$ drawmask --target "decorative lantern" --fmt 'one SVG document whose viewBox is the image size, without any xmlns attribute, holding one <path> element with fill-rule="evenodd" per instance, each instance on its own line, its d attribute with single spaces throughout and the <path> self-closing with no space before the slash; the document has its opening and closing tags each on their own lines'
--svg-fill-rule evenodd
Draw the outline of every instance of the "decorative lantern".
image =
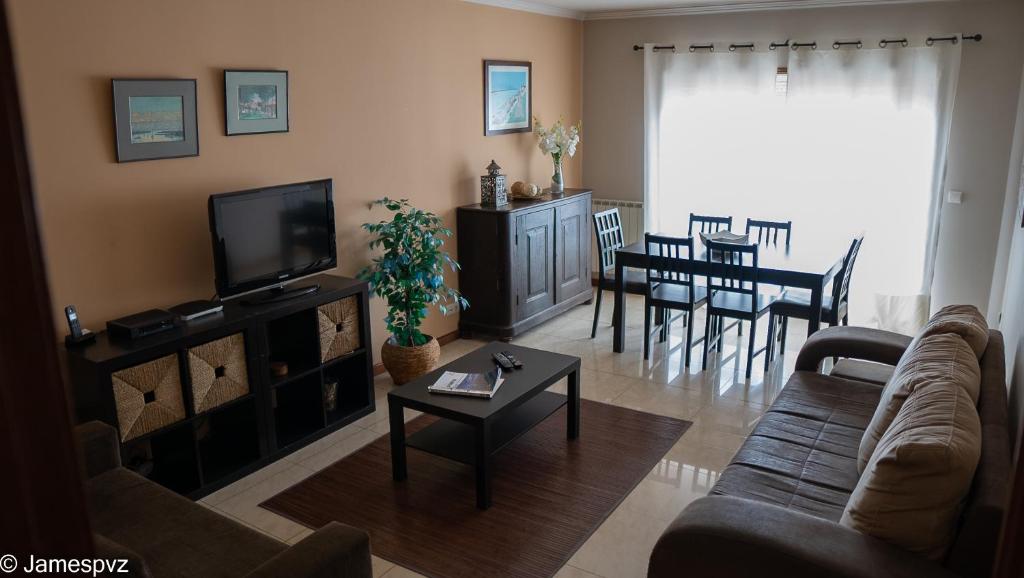
<svg viewBox="0 0 1024 578">
<path fill-rule="evenodd" d="M 486 206 L 497 207 L 508 204 L 508 192 L 506 184 L 506 176 L 499 174 L 500 168 L 493 159 L 487 169 L 489 174 L 481 177 L 481 204 Z"/>
</svg>

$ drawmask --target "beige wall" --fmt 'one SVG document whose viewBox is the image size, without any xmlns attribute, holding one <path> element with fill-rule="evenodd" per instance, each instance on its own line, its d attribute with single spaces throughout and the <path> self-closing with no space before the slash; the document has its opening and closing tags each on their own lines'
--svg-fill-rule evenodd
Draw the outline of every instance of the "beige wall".
<svg viewBox="0 0 1024 578">
<path fill-rule="evenodd" d="M 327 177 L 334 178 L 340 273 L 353 276 L 369 259 L 359 224 L 382 215 L 368 213 L 367 201 L 386 195 L 407 197 L 421 207 L 438 213 L 454 226 L 454 208 L 479 199 L 479 176 L 493 157 L 511 178 L 548 182 L 551 166 L 536 148 L 531 134 L 482 137 L 482 59 L 532 60 L 535 112 L 547 123 L 563 114 L 570 121 L 581 117 L 581 22 L 447 0 L 249 0 L 103 1 L 10 0 L 9 8 L 50 285 L 58 320 L 66 303 L 77 305 L 85 327 L 102 328 L 107 318 L 211 296 L 215 288 L 205 200 L 213 193 Z M 110 83 L 112 77 L 198 78 L 199 157 L 120 164 L 115 162 Z M 224 68 L 284 69 L 290 72 L 291 132 L 284 134 L 225 137 L 223 75 Z M 432 312 L 425 329 L 439 336 L 456 329 L 457 321 Z M 376 346 L 386 338 L 380 301 L 374 299 L 373 330 Z M 579 157 L 565 168 L 569 185 L 580 185 Z"/>
<path fill-rule="evenodd" d="M 999 310 L 1000 327 L 1005 336 L 1007 348 L 1007 374 L 1010 381 L 1009 395 L 1013 430 L 1019 432 L 1024 422 L 1024 228 L 1020 225 L 1024 212 L 1024 184 L 1022 180 L 1024 168 L 1024 82 L 1022 82 L 1022 95 L 1019 102 L 1013 151 L 1007 186 L 1003 233 L 1007 246 L 1005 260 L 999 264 L 1002 268 L 995 277 L 994 284 L 1004 283 Z"/>
<path fill-rule="evenodd" d="M 633 44 L 653 42 L 686 46 L 692 43 L 753 41 L 760 44 L 792 38 L 795 42 L 816 40 L 829 46 L 835 38 L 859 38 L 874 42 L 883 37 L 925 37 L 932 34 L 981 32 L 986 37 L 981 45 L 969 44 L 965 47 L 950 148 L 948 187 L 966 192 L 964 205 L 945 205 L 941 225 L 933 300 L 936 307 L 955 302 L 974 303 L 984 310 L 988 307 L 1002 212 L 1024 47 L 1024 2 L 991 2 L 953 3 L 837 8 L 585 22 L 584 31 L 584 123 L 588 139 L 583 168 L 584 181 L 596 190 L 596 197 L 642 199 L 643 119 L 642 56 L 630 50 Z"/>
</svg>

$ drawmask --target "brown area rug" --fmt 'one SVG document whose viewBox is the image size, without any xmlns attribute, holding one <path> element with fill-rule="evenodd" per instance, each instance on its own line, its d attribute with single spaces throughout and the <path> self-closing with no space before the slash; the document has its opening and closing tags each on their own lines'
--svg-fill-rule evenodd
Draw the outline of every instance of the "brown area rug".
<svg viewBox="0 0 1024 578">
<path fill-rule="evenodd" d="M 408 447 L 408 479 L 398 484 L 391 479 L 389 436 L 385 436 L 263 503 L 263 507 L 314 529 L 334 520 L 368 530 L 373 554 L 431 577 L 519 576 L 552 577 L 687 430 L 690 422 L 585 400 L 581 403 L 581 437 L 572 443 L 566 439 L 566 408 L 564 407 L 496 455 L 493 473 L 493 506 L 486 511 L 476 509 L 473 468 Z M 423 415 L 407 424 L 407 435 L 437 420 Z"/>
</svg>

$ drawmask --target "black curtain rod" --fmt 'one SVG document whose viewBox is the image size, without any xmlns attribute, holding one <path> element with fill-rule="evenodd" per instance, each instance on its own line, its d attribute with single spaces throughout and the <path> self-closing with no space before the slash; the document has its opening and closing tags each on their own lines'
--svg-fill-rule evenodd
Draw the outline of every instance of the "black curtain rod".
<svg viewBox="0 0 1024 578">
<path fill-rule="evenodd" d="M 926 46 L 932 46 L 937 43 L 948 42 L 955 44 L 961 41 L 983 42 L 983 34 L 975 34 L 971 35 L 959 35 L 944 37 L 927 37 Z M 788 40 L 782 43 L 771 42 L 769 46 L 770 51 L 785 47 L 791 47 L 795 50 L 801 48 L 809 48 L 816 49 L 818 43 L 792 43 Z M 882 39 L 878 45 L 883 48 L 887 48 L 893 45 L 908 46 L 909 42 L 906 38 Z M 837 41 L 833 42 L 833 48 L 837 49 L 847 46 L 855 46 L 862 49 L 863 41 Z M 689 47 L 690 51 L 705 50 L 714 51 L 714 44 L 696 44 Z M 730 51 L 734 51 L 738 48 L 746 48 L 752 51 L 756 48 L 753 43 L 730 44 Z M 676 45 L 655 45 L 652 50 L 657 51 L 667 50 L 676 51 Z M 644 45 L 633 45 L 633 51 L 644 51 Z"/>
</svg>

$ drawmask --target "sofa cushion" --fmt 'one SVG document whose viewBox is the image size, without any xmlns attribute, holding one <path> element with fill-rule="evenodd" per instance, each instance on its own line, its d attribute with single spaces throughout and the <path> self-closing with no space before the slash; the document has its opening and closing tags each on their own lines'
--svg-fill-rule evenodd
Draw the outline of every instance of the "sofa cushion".
<svg viewBox="0 0 1024 578">
<path fill-rule="evenodd" d="M 955 334 L 963 338 L 974 353 L 976 358 L 980 360 L 987 347 L 989 336 L 989 331 L 986 320 L 977 308 L 971 305 L 951 305 L 942 309 L 932 316 L 930 320 L 919 334 L 915 340 L 919 340 L 929 336 L 944 334 Z"/>
<path fill-rule="evenodd" d="M 880 386 L 886 385 L 891 379 L 894 373 L 894 366 L 881 363 L 852 359 L 840 359 L 828 374 L 845 379 L 870 383 Z"/>
<path fill-rule="evenodd" d="M 286 549 L 286 545 L 176 494 L 124 468 L 115 468 L 88 480 L 86 486 L 93 529 L 113 541 L 137 552 L 154 576 L 241 576 L 256 568 L 272 557 Z"/>
<path fill-rule="evenodd" d="M 860 443 L 858 462 L 858 470 L 863 473 L 880 439 L 893 421 L 908 397 L 917 387 L 937 381 L 948 382 L 964 389 L 974 404 L 978 400 L 981 376 L 979 363 L 972 350 L 958 334 L 935 334 L 923 337 L 915 342 L 900 361 L 890 382 L 885 386 L 879 403 Z"/>
<path fill-rule="evenodd" d="M 954 538 L 960 512 L 971 485 L 981 454 L 981 425 L 974 401 L 963 386 L 949 380 L 939 379 L 922 384 L 913 390 L 880 440 L 844 511 L 840 524 L 899 546 L 933 560 L 941 561 Z"/>
<path fill-rule="evenodd" d="M 835 522 L 839 520 L 850 495 L 859 480 L 856 462 L 860 440 L 881 394 L 881 387 L 808 372 L 796 372 L 723 473 L 710 494 L 734 496 L 778 505 Z"/>
</svg>

